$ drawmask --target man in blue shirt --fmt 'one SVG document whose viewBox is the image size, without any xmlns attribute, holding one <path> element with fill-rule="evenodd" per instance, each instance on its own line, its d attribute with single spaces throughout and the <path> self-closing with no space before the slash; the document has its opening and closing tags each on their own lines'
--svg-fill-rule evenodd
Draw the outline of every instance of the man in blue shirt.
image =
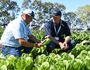
<svg viewBox="0 0 90 70">
<path fill-rule="evenodd" d="M 71 33 L 67 23 L 65 21 L 61 20 L 61 14 L 62 16 L 61 11 L 55 11 L 52 16 L 52 18 L 49 22 L 45 24 L 44 29 L 45 27 L 45 38 L 49 38 L 50 39 L 50 43 L 47 44 L 47 51 L 50 53 L 55 47 L 60 48 L 64 51 L 66 51 L 71 48 L 71 46 L 75 45 L 74 44 L 74 41 L 71 41 L 71 36 L 70 38 L 71 34 Z"/>
<path fill-rule="evenodd" d="M 2 49 L 2 54 L 4 55 L 8 55 L 21 56 L 23 52 L 24 53 L 30 53 L 30 52 L 33 46 L 34 47 L 38 47 L 36 48 L 41 47 L 42 43 L 37 39 L 36 38 L 36 37 L 32 35 L 32 33 L 29 28 L 29 25 L 32 20 L 33 18 L 34 20 L 34 12 L 32 10 L 28 9 L 26 9 L 22 14 L 22 15 L 9 23 L 4 32 L 1 38 L 1 42 L 3 46 Z M 31 39 L 32 41 L 33 42 L 30 41 Z M 29 41 L 27 40 L 30 39 Z"/>
</svg>

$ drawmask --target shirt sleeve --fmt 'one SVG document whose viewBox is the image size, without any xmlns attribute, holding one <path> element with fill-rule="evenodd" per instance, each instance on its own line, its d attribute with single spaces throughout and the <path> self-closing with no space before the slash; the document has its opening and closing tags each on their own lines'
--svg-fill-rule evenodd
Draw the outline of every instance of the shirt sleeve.
<svg viewBox="0 0 90 70">
<path fill-rule="evenodd" d="M 51 32 L 49 23 L 45 23 L 44 28 L 44 34 L 45 36 L 50 35 L 51 35 Z"/>
<path fill-rule="evenodd" d="M 66 22 L 65 29 L 65 34 L 66 36 L 70 36 L 71 34 L 70 28 L 69 27 L 67 23 Z"/>
</svg>

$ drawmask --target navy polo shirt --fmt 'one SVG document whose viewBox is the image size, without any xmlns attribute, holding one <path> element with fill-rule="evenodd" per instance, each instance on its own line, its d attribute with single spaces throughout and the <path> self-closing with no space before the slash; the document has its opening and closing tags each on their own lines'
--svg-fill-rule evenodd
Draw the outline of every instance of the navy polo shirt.
<svg viewBox="0 0 90 70">
<path fill-rule="evenodd" d="M 51 20 L 47 23 L 46 23 L 44 27 L 45 31 L 45 36 L 48 35 L 52 36 L 53 37 L 59 37 L 59 41 L 63 42 L 64 40 L 65 35 L 66 36 L 70 36 L 71 34 L 70 29 L 66 22 L 62 20 L 61 21 L 63 22 L 57 25 L 54 25 L 53 21 Z M 59 32 L 56 34 L 56 33 L 58 30 L 60 28 Z M 55 31 L 55 29 L 56 27 L 56 32 Z M 55 27 L 55 28 L 54 28 L 54 27 Z"/>
</svg>

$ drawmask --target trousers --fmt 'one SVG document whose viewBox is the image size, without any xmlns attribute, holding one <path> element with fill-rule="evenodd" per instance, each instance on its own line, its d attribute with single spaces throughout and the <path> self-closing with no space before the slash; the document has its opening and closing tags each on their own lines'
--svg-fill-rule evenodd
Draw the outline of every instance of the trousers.
<svg viewBox="0 0 90 70">
<path fill-rule="evenodd" d="M 2 49 L 1 47 L 0 49 L 3 55 L 4 56 L 8 55 L 12 55 L 20 57 L 23 53 L 29 54 L 32 49 L 33 48 L 28 48 L 23 46 L 17 47 L 18 48 L 11 46 L 3 45 Z M 35 42 L 29 39 L 28 42 L 34 43 Z"/>
<path fill-rule="evenodd" d="M 46 49 L 48 53 L 51 53 L 53 49 L 54 51 L 54 48 L 59 48 L 61 47 L 57 44 L 51 41 L 51 42 L 46 45 Z M 76 43 L 74 40 L 72 40 L 69 45 L 69 49 L 67 50 L 73 49 L 75 47 Z M 66 49 L 65 51 L 67 51 Z"/>
</svg>

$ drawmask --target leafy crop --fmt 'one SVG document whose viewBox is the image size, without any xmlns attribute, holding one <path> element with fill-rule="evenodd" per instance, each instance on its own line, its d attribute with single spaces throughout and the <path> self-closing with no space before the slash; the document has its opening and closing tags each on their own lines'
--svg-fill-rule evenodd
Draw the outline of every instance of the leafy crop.
<svg viewBox="0 0 90 70">
<path fill-rule="evenodd" d="M 83 33 L 79 33 L 73 32 L 72 35 L 72 39 L 74 39 L 77 43 L 75 47 L 74 49 L 73 47 L 73 49 L 66 52 L 64 52 L 59 49 L 55 49 L 51 52 L 53 53 L 48 54 L 46 50 L 46 45 L 45 45 L 40 48 L 33 48 L 31 52 L 28 54 L 24 54 L 20 57 L 14 57 L 13 55 L 9 56 L 6 56 L 2 58 L 2 56 L 0 53 L 0 70 L 90 70 L 90 46 L 89 44 L 83 45 L 80 43 L 84 40 L 86 40 L 90 41 L 90 33 L 87 32 Z M 35 31 L 34 34 L 35 35 L 37 35 L 35 36 L 39 38 L 37 39 L 43 40 L 43 32 L 39 32 L 39 33 L 38 35 Z"/>
</svg>

